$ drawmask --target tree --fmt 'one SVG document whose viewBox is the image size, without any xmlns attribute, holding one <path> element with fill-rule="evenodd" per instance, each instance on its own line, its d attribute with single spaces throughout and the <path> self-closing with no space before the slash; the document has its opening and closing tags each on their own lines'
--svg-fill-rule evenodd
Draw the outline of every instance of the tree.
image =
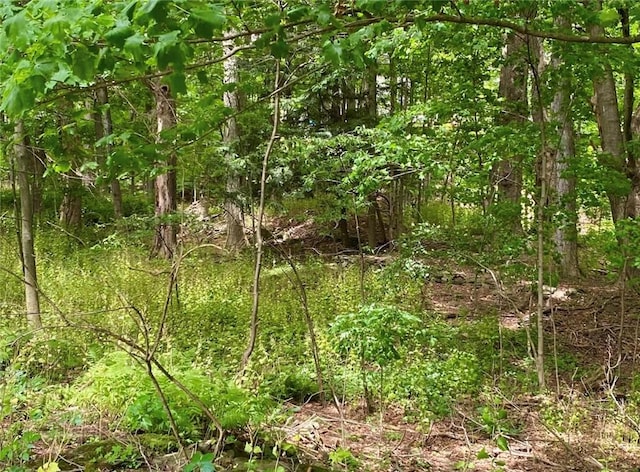
<svg viewBox="0 0 640 472">
<path fill-rule="evenodd" d="M 224 62 L 224 77 L 223 81 L 226 86 L 223 96 L 224 104 L 232 114 L 223 125 L 223 142 L 226 148 L 226 164 L 227 170 L 225 207 L 227 228 L 226 248 L 236 251 L 244 244 L 244 216 L 242 206 L 240 202 L 242 179 L 237 169 L 237 164 L 234 162 L 241 147 L 239 144 L 240 132 L 236 114 L 240 112 L 242 99 L 239 89 L 238 57 L 231 54 L 234 48 L 234 40 L 228 40 L 223 43 L 223 56 L 229 56 Z"/>
<path fill-rule="evenodd" d="M 113 125 L 109 101 L 108 89 L 106 85 L 96 89 L 96 101 L 98 106 L 97 113 L 98 115 L 95 120 L 96 132 L 96 138 L 99 140 L 106 137 L 107 139 L 104 152 L 108 160 L 111 156 L 113 150 L 110 137 L 113 133 Z M 110 187 L 114 211 L 115 218 L 120 219 L 123 215 L 123 206 L 120 182 L 117 176 L 110 179 Z"/>
<path fill-rule="evenodd" d="M 510 124 L 515 125 L 525 122 L 529 116 L 528 99 L 528 69 L 526 58 L 528 38 L 511 32 L 506 35 L 505 41 L 504 64 L 500 71 L 500 83 L 499 88 L 500 94 L 504 99 L 504 108 L 498 123 L 502 125 Z M 523 158 L 516 149 L 516 154 L 504 157 L 498 161 L 493 171 L 493 180 L 497 188 L 497 194 L 500 210 L 504 212 L 508 223 L 516 233 L 522 232 L 521 211 L 522 175 Z"/>
<path fill-rule="evenodd" d="M 552 72 L 560 72 L 552 86 L 556 90 L 550 110 L 550 118 L 555 127 L 558 138 L 557 147 L 550 155 L 552 161 L 549 166 L 550 172 L 548 178 L 550 189 L 550 201 L 560 215 L 553 237 L 555 248 L 560 257 L 560 272 L 564 276 L 573 278 L 579 276 L 578 259 L 577 207 L 576 196 L 576 178 L 572 168 L 572 162 L 575 158 L 575 136 L 571 105 L 571 92 L 573 87 L 570 71 L 562 71 L 562 59 L 557 51 L 551 60 Z M 570 26 L 565 18 L 561 18 L 555 22 L 565 27 Z"/>
<path fill-rule="evenodd" d="M 177 244 L 177 227 L 172 218 L 177 208 L 177 188 L 176 173 L 177 157 L 174 151 L 169 148 L 165 162 L 158 162 L 159 172 L 155 179 L 155 216 L 157 220 L 155 237 L 152 254 L 168 259 L 173 257 Z M 156 101 L 157 143 L 163 142 L 163 133 L 175 126 L 177 122 L 176 105 L 168 85 L 156 82 L 151 85 Z"/>
<path fill-rule="evenodd" d="M 36 261 L 33 226 L 33 201 L 31 176 L 29 170 L 31 168 L 30 163 L 29 149 L 26 143 L 26 137 L 24 121 L 20 119 L 15 124 L 14 152 L 17 165 L 17 177 L 20 194 L 20 251 L 24 281 L 27 316 L 28 323 L 32 329 L 40 329 L 42 325 L 40 312 L 39 289 L 37 278 Z"/>
</svg>

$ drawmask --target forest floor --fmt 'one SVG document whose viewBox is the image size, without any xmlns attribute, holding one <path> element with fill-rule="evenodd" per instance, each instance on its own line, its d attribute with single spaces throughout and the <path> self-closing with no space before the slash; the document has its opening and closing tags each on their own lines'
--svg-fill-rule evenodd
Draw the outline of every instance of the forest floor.
<svg viewBox="0 0 640 472">
<path fill-rule="evenodd" d="M 547 372 L 548 392 L 543 395 L 522 394 L 533 389 L 527 385 L 507 391 L 496 385 L 481 398 L 465 398 L 455 403 L 449 416 L 431 421 L 415 421 L 399 405 L 389 404 L 367 415 L 364 405 L 333 396 L 323 404 L 315 397 L 303 403 L 286 402 L 282 409 L 292 412 L 283 423 L 265 426 L 266 436 L 294 445 L 304 463 L 332 466 L 331 470 L 400 472 L 429 471 L 523 472 L 562 471 L 584 472 L 593 470 L 640 472 L 640 418 L 637 407 L 639 398 L 628 398 L 618 392 L 638 391 L 637 385 L 630 389 L 640 364 L 640 296 L 607 274 L 593 272 L 573 282 L 545 288 L 544 322 L 547 354 L 555 368 Z M 491 315 L 499 319 L 502 332 L 527 329 L 535 321 L 536 295 L 531 282 L 510 278 L 501 279 L 499 270 L 486 267 L 469 259 L 465 262 L 436 255 L 428 264 L 437 268 L 425 277 L 420 301 L 424 309 L 438 314 L 451 325 L 466 323 Z M 362 264 L 364 268 L 390 264 L 398 255 L 393 252 L 361 255 L 330 240 L 312 223 L 297 224 L 274 219 L 269 225 L 271 248 L 294 257 L 310 256 L 326 258 L 330 263 Z M 86 424 L 65 431 L 65 444 L 37 442 L 33 450 L 41 459 L 59 458 L 91 438 L 115 439 L 120 445 L 135 443 L 135 435 L 118 433 L 118 425 L 105 416 L 100 423 Z M 148 458 L 149 462 L 139 470 L 179 470 L 180 458 L 174 453 Z M 214 226 L 214 230 L 193 237 L 194 241 L 212 243 L 222 247 L 224 228 Z M 488 405 L 487 418 L 479 422 L 479 405 Z M 264 465 L 250 470 L 281 470 L 266 460 Z M 306 472 L 325 469 L 298 466 L 291 469 Z M 495 365 L 496 378 L 502 378 L 502 365 Z M 223 470 L 247 470 L 236 463 Z M 505 358 L 505 363 L 526 361 Z"/>
<path fill-rule="evenodd" d="M 513 426 L 499 430 L 508 440 L 508 449 L 499 447 L 483 425 L 477 422 L 477 401 L 458 403 L 449 417 L 431 423 L 426 430 L 407 420 L 402 410 L 391 406 L 385 408 L 383 417 L 377 412 L 366 416 L 363 405 L 345 405 L 336 399 L 323 405 L 315 401 L 296 406 L 297 411 L 280 430 L 312 459 L 326 463 L 330 453 L 338 448 L 350 451 L 357 460 L 349 470 L 420 471 L 579 471 L 599 470 L 616 471 L 640 471 L 640 415 L 618 391 L 633 381 L 640 363 L 640 295 L 603 271 L 594 271 L 574 281 L 545 289 L 544 321 L 547 355 L 555 358 L 549 395 L 508 396 L 496 389 L 494 394 Z M 431 260 L 430 265 L 439 269 L 425 279 L 422 296 L 424 308 L 439 313 L 451 323 L 463 323 L 490 314 L 498 315 L 503 330 L 528 329 L 537 312 L 535 286 L 529 281 L 501 281 L 499 271 L 472 262 L 463 264 L 449 258 Z M 394 253 L 361 256 L 321 236 L 318 226 L 308 221 L 300 224 L 274 219 L 266 224 L 280 251 L 301 255 L 305 253 L 343 258 L 354 264 L 362 263 L 366 266 L 387 264 L 395 257 Z M 570 374 L 558 364 L 563 362 L 557 353 L 570 353 L 577 367 Z"/>
<path fill-rule="evenodd" d="M 640 471 L 640 450 L 636 437 L 640 431 L 637 413 L 625 410 L 625 399 L 613 394 L 617 378 L 631 378 L 630 372 L 621 373 L 618 369 L 635 369 L 633 359 L 637 357 L 640 298 L 635 295 L 622 297 L 618 285 L 594 279 L 556 288 L 549 296 L 545 322 L 547 339 L 554 341 L 557 350 L 571 350 L 589 377 L 557 375 L 557 385 L 548 386 L 555 391 L 548 395 L 508 398 L 496 390 L 502 408 L 506 410 L 510 423 L 518 426 L 504 435 L 508 438 L 508 450 L 503 450 L 488 436 L 483 424 L 477 423 L 477 405 L 472 401 L 459 403 L 447 418 L 436 421 L 425 431 L 406 421 L 402 410 L 387 408 L 382 419 L 378 414 L 366 417 L 361 406 L 347 406 L 339 411 L 334 403 L 323 406 L 318 403 L 307 403 L 292 419 L 292 423 L 285 428 L 290 437 L 300 437 L 307 450 L 328 452 L 340 446 L 349 450 L 372 470 L 407 471 L 545 471 L 586 471 L 591 470 Z M 504 287 L 489 283 L 462 283 L 475 277 L 466 269 L 458 266 L 455 271 L 459 278 L 457 283 L 427 282 L 430 303 L 453 323 L 486 313 L 491 308 L 498 309 L 504 329 L 517 329 L 527 324 L 529 315 L 535 308 L 530 289 L 520 284 Z M 551 405 L 559 419 L 540 414 Z M 631 439 L 622 431 L 629 428 L 637 434 Z"/>
</svg>

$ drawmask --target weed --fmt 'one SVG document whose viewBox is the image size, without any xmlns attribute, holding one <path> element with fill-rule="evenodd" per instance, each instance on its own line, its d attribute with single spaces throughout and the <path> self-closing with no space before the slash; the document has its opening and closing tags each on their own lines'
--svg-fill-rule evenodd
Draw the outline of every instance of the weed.
<svg viewBox="0 0 640 472">
<path fill-rule="evenodd" d="M 350 450 L 340 447 L 337 448 L 337 449 L 329 453 L 329 459 L 333 467 L 339 466 L 346 470 L 351 471 L 358 470 L 360 465 L 360 461 L 356 458 Z"/>
</svg>

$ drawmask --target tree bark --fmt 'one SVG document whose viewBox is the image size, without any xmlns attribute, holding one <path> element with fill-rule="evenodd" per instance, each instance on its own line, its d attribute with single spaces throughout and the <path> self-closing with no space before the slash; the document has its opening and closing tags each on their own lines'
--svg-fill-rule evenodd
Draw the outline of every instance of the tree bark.
<svg viewBox="0 0 640 472">
<path fill-rule="evenodd" d="M 96 121 L 96 138 L 100 139 L 113 133 L 113 125 L 109 105 L 108 89 L 106 85 L 96 90 L 96 98 L 97 102 L 100 107 L 98 119 Z M 123 217 L 123 206 L 120 182 L 116 176 L 110 180 L 110 187 L 115 218 L 119 219 Z M 112 145 L 107 143 L 105 147 L 105 154 L 107 158 L 111 155 L 112 149 Z"/>
<path fill-rule="evenodd" d="M 572 80 L 569 71 L 561 75 L 559 82 L 555 87 L 556 91 L 551 105 L 550 120 L 555 123 L 558 136 L 558 147 L 550 155 L 553 161 L 549 168 L 550 199 L 552 204 L 561 210 L 562 219 L 556 223 L 553 239 L 556 251 L 560 257 L 560 272 L 563 277 L 575 278 L 579 275 L 577 241 L 577 225 L 576 178 L 570 168 L 572 160 L 575 156 L 575 136 L 573 120 L 571 113 L 571 102 Z M 558 70 L 562 65 L 561 57 L 553 57 L 551 61 L 551 67 Z M 561 27 L 569 27 L 568 21 L 559 18 L 555 23 Z"/>
<path fill-rule="evenodd" d="M 226 120 L 222 130 L 223 142 L 227 149 L 225 158 L 226 158 L 227 173 L 225 206 L 227 230 L 226 248 L 233 251 L 239 250 L 245 241 L 244 234 L 244 215 L 242 206 L 240 202 L 240 194 L 242 182 L 242 177 L 235 169 L 234 160 L 240 148 L 238 142 L 240 135 L 239 126 L 236 119 L 235 114 L 241 110 L 242 99 L 237 87 L 231 89 L 227 88 L 223 95 L 224 105 L 232 111 L 233 115 Z M 224 85 L 239 85 L 238 59 L 236 55 L 231 55 L 224 62 Z M 234 48 L 233 40 L 223 42 L 223 52 L 226 57 Z"/>
<path fill-rule="evenodd" d="M 615 80 L 611 66 L 607 59 L 603 58 L 602 68 L 593 79 L 594 91 L 594 107 L 600 135 L 603 154 L 599 159 L 610 175 L 606 177 L 621 182 L 627 179 L 626 174 L 626 158 L 624 146 L 624 140 L 621 128 L 621 122 L 619 114 Z M 620 185 L 614 184 L 607 189 L 607 195 L 610 202 L 612 218 L 615 225 L 625 218 L 625 208 L 628 195 L 619 191 Z M 599 25 L 591 25 L 588 30 L 592 36 L 603 35 L 605 30 Z"/>
<path fill-rule="evenodd" d="M 162 166 L 165 167 L 164 171 L 155 178 L 155 215 L 157 219 L 155 239 L 152 254 L 168 259 L 173 257 L 177 244 L 177 228 L 175 222 L 169 220 L 177 209 L 177 193 L 176 170 L 177 158 L 175 152 L 170 152 Z M 177 124 L 176 105 L 167 84 L 154 83 L 153 90 L 156 101 L 157 133 L 157 142 L 161 142 L 161 133 L 165 130 L 173 127 Z"/>
<path fill-rule="evenodd" d="M 79 228 L 82 222 L 82 198 L 83 188 L 79 177 L 72 175 L 63 175 L 64 187 L 64 193 L 59 212 L 59 220 L 62 225 L 67 228 Z"/>
<path fill-rule="evenodd" d="M 501 68 L 499 82 L 499 93 L 505 100 L 505 105 L 501 116 L 498 122 L 503 125 L 517 125 L 526 121 L 529 114 L 527 95 L 528 67 L 525 58 L 527 47 L 527 41 L 520 36 L 509 32 L 506 36 L 504 54 L 504 64 Z M 497 194 L 498 204 L 513 232 L 522 233 L 521 210 L 522 176 L 522 155 L 517 155 L 506 156 L 494 166 L 492 179 L 497 188 Z"/>
<path fill-rule="evenodd" d="M 365 102 L 364 107 L 366 115 L 366 121 L 368 125 L 375 126 L 378 120 L 377 105 L 377 63 L 373 60 L 367 67 L 363 84 L 363 93 Z"/>
<path fill-rule="evenodd" d="M 15 125 L 15 140 L 14 151 L 17 163 L 17 173 L 20 196 L 20 235 L 22 266 L 25 289 L 25 296 L 28 324 L 33 329 L 40 329 L 42 326 L 37 278 L 33 228 L 33 199 L 30 175 L 31 160 L 25 140 L 24 122 L 20 119 Z"/>
</svg>

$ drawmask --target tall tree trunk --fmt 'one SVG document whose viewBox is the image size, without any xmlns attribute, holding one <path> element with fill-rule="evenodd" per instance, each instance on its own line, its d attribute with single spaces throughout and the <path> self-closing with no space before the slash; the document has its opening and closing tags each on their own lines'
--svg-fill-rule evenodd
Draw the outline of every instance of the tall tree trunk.
<svg viewBox="0 0 640 472">
<path fill-rule="evenodd" d="M 570 115 L 570 101 L 571 79 L 564 77 L 555 95 L 551 110 L 553 119 L 558 125 L 557 130 L 559 137 L 559 146 L 551 156 L 555 160 L 554 165 L 550 166 L 552 171 L 549 177 L 550 189 L 550 195 L 556 207 L 564 209 L 562 221 L 559 221 L 554 233 L 555 248 L 561 259 L 561 274 L 566 277 L 575 277 L 579 276 L 577 247 L 577 215 L 576 192 L 576 178 L 570 170 L 571 161 L 575 156 L 575 137 L 572 119 Z"/>
<path fill-rule="evenodd" d="M 571 71 L 565 71 L 555 86 L 556 91 L 551 106 L 550 119 L 555 123 L 558 136 L 558 147 L 549 155 L 554 162 L 549 167 L 548 181 L 550 185 L 549 196 L 552 204 L 557 208 L 562 209 L 562 219 L 557 222 L 553 238 L 556 251 L 560 257 L 560 272 L 563 277 L 573 278 L 579 276 L 577 241 L 577 227 L 576 178 L 570 167 L 575 155 L 575 135 L 571 110 L 571 96 L 572 86 Z M 562 60 L 558 57 L 553 57 L 551 61 L 551 67 L 557 70 L 562 66 Z M 570 27 L 569 22 L 563 18 L 559 18 L 555 23 L 562 28 Z"/>
<path fill-rule="evenodd" d="M 20 196 L 20 235 L 22 266 L 24 279 L 27 320 L 31 329 L 40 329 L 42 326 L 36 268 L 33 227 L 33 214 L 31 180 L 30 176 L 31 160 L 25 140 L 24 122 L 20 119 L 15 126 L 15 142 L 14 149 L 17 165 L 17 173 Z"/>
<path fill-rule="evenodd" d="M 241 96 L 237 87 L 231 88 L 227 87 L 223 95 L 224 105 L 232 111 L 233 115 L 226 120 L 222 131 L 223 141 L 227 149 L 226 157 L 227 173 L 225 206 L 227 229 L 226 248 L 235 251 L 239 250 L 244 242 L 244 218 L 243 211 L 240 201 L 240 195 L 242 179 L 233 162 L 240 148 L 238 141 L 240 136 L 240 130 L 234 113 L 241 111 Z M 224 61 L 224 84 L 228 86 L 234 84 L 239 84 L 238 60 L 236 55 L 232 55 Z M 234 48 L 233 40 L 223 42 L 224 55 L 228 55 Z"/>
<path fill-rule="evenodd" d="M 177 244 L 177 226 L 171 219 L 177 208 L 177 193 L 176 170 L 177 158 L 175 152 L 170 152 L 162 166 L 166 168 L 164 172 L 158 175 L 155 180 L 155 215 L 157 219 L 155 239 L 152 254 L 169 259 L 173 257 Z M 156 101 L 157 135 L 157 141 L 161 143 L 161 133 L 165 130 L 175 126 L 177 122 L 176 105 L 167 84 L 154 83 L 153 88 Z"/>
<path fill-rule="evenodd" d="M 109 105 L 108 89 L 106 85 L 96 90 L 96 99 L 100 108 L 98 118 L 96 121 L 96 134 L 97 139 L 113 134 L 113 125 Z M 123 207 L 121 187 L 119 179 L 115 177 L 110 180 L 110 187 L 115 218 L 120 219 L 123 215 Z M 112 149 L 112 145 L 108 143 L 105 147 L 105 154 L 107 158 L 111 155 Z"/>
<path fill-rule="evenodd" d="M 611 65 L 603 55 L 602 60 L 602 68 L 593 79 L 594 89 L 594 107 L 600 135 L 602 152 L 601 162 L 610 175 L 606 178 L 618 181 L 607 189 L 607 195 L 610 203 L 613 222 L 616 224 L 625 218 L 625 210 L 628 193 L 622 193 L 618 190 L 625 185 L 618 185 L 627 180 L 626 171 L 626 157 L 619 113 L 615 79 Z M 604 30 L 601 25 L 591 25 L 588 30 L 592 36 L 604 36 Z"/>
<path fill-rule="evenodd" d="M 525 60 L 527 49 L 527 41 L 517 34 L 513 33 L 508 33 L 505 40 L 504 59 L 504 64 L 501 69 L 499 83 L 499 93 L 505 100 L 504 109 L 498 124 L 507 125 L 517 125 L 526 121 L 529 114 L 527 97 L 528 67 Z M 498 203 L 509 224 L 514 232 L 522 232 L 521 211 L 522 173 L 522 155 L 515 154 L 505 157 L 497 163 L 493 170 L 493 181 L 497 188 Z"/>
<path fill-rule="evenodd" d="M 640 169 L 638 163 L 637 151 L 634 146 L 630 146 L 631 141 L 637 137 L 637 131 L 634 132 L 634 124 L 638 121 L 637 110 L 634 117 L 634 103 L 635 75 L 627 70 L 624 75 L 625 86 L 624 88 L 623 111 L 623 135 L 627 156 L 627 175 L 631 182 L 631 191 L 627 201 L 625 212 L 626 217 L 631 218 L 637 218 L 640 214 Z M 619 10 L 621 20 L 621 24 L 624 37 L 630 37 L 629 8 L 623 8 Z M 635 53 L 633 46 L 629 46 L 628 49 L 630 54 L 634 55 Z"/>
</svg>

